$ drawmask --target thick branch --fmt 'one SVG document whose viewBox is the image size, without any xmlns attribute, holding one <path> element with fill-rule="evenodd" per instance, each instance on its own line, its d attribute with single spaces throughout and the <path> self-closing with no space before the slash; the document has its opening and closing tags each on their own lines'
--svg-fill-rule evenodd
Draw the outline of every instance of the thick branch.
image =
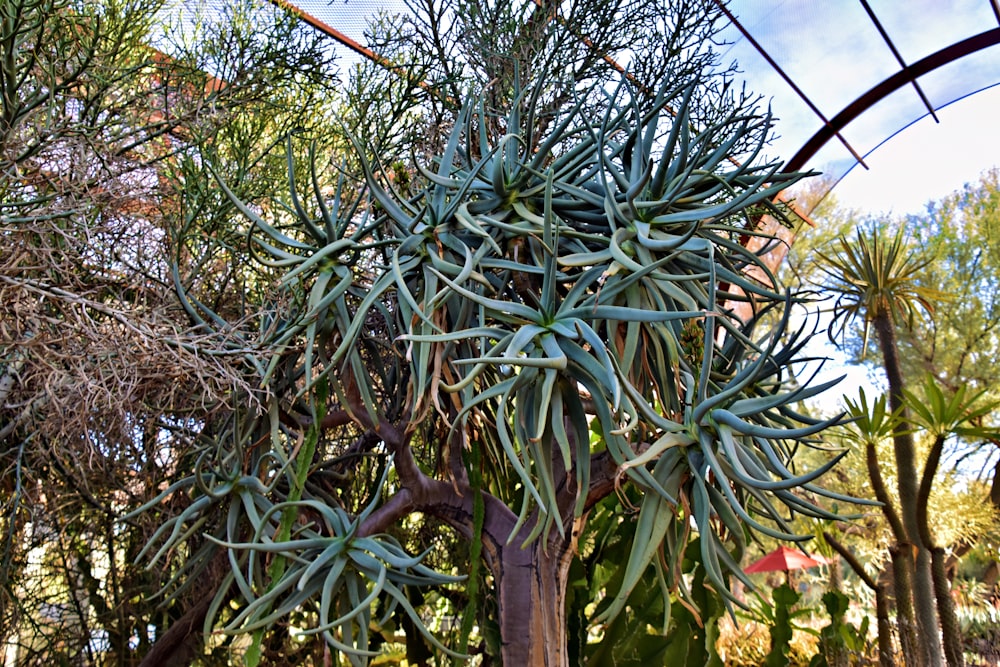
<svg viewBox="0 0 1000 667">
<path fill-rule="evenodd" d="M 607 450 L 591 457 L 590 483 L 585 504 L 585 511 L 588 511 L 601 500 L 614 492 L 617 476 L 617 466 Z"/>
<path fill-rule="evenodd" d="M 345 377 L 344 391 L 348 405 L 344 412 L 331 413 L 331 417 L 337 420 L 342 420 L 344 413 L 365 430 L 374 431 L 383 441 L 394 458 L 394 467 L 399 477 L 402 486 L 416 492 L 425 484 L 428 478 L 420 469 L 410 447 L 410 436 L 384 417 L 378 416 L 377 421 L 368 412 L 353 381 L 353 376 L 349 371 Z"/>
<path fill-rule="evenodd" d="M 905 530 L 888 494 L 881 474 L 874 445 L 870 443 L 866 445 L 866 458 L 869 476 L 876 498 L 882 505 L 882 510 L 898 543 L 908 542 Z"/>
<path fill-rule="evenodd" d="M 416 487 L 404 487 L 373 512 L 359 528 L 359 536 L 365 536 L 382 532 L 399 520 L 415 512 L 420 512 L 442 521 L 457 531 L 466 539 L 474 539 L 472 490 L 466 486 L 461 494 L 451 483 L 431 479 L 421 473 L 423 482 Z M 516 523 L 516 517 L 507 506 L 491 494 L 481 491 L 484 503 L 483 542 L 484 552 L 492 570 L 499 562 L 498 557 Z"/>
<path fill-rule="evenodd" d="M 138 667 L 170 667 L 190 664 L 198 656 L 205 618 L 222 581 L 225 568 L 225 551 L 219 551 L 200 577 L 196 589 L 202 591 L 197 600 L 181 617 L 171 623 L 166 632 L 158 638 L 153 646 L 140 663 Z"/>
</svg>

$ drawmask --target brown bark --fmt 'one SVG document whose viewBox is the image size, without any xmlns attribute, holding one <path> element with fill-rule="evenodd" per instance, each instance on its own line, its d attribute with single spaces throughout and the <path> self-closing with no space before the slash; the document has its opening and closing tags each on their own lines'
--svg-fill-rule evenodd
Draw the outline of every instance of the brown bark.
<svg viewBox="0 0 1000 667">
<path fill-rule="evenodd" d="M 554 549 L 550 542 L 548 554 L 539 540 L 523 550 L 516 541 L 504 548 L 500 563 L 498 582 L 502 652 L 502 664 L 547 667 L 569 667 L 566 625 L 565 600 L 568 572 L 573 553 L 570 543 L 575 543 L 575 539 L 569 539 Z"/>
<path fill-rule="evenodd" d="M 893 570 L 893 589 L 896 605 L 898 629 L 904 661 L 907 667 L 919 667 L 926 664 L 926 655 L 921 645 L 919 631 L 913 607 L 912 590 L 914 560 L 912 556 L 912 544 L 895 544 L 891 551 Z"/>
<path fill-rule="evenodd" d="M 517 667 L 569 667 L 567 625 L 565 604 L 569 569 L 588 511 L 600 500 L 614 491 L 616 466 L 606 451 L 581 464 L 590 466 L 590 482 L 584 506 L 584 515 L 573 520 L 577 492 L 574 475 L 568 474 L 558 456 L 553 459 L 554 476 L 562 481 L 556 492 L 564 536 L 553 526 L 546 538 L 540 537 L 522 548 L 538 519 L 538 509 L 511 539 L 518 517 L 499 499 L 485 491 L 473 491 L 465 474 L 455 474 L 449 482 L 431 478 L 419 468 L 409 447 L 409 435 L 389 422 L 371 423 L 364 416 L 357 418 L 362 426 L 376 430 L 392 452 L 401 488 L 367 518 L 357 533 L 362 536 L 382 532 L 398 520 L 414 512 L 421 512 L 442 521 L 468 539 L 474 539 L 474 494 L 479 493 L 483 502 L 482 555 L 494 578 L 496 588 L 501 639 L 501 664 Z"/>
<path fill-rule="evenodd" d="M 501 664 L 528 667 L 569 667 L 566 598 L 569 570 L 588 513 L 598 501 L 613 492 L 615 486 L 616 466 L 610 456 L 605 452 L 593 457 L 589 463 L 591 472 L 583 516 L 573 519 L 573 509 L 576 498 L 574 478 L 556 461 L 556 475 L 565 480 L 556 492 L 566 535 L 560 535 L 556 529 L 551 530 L 547 540 L 539 538 L 525 548 L 520 547 L 533 527 L 531 519 L 502 549 L 493 571 L 498 591 L 502 645 Z"/>
<path fill-rule="evenodd" d="M 228 567 L 224 552 L 220 551 L 216 556 L 210 566 L 206 568 L 193 588 L 197 593 L 196 601 L 181 617 L 174 621 L 163 635 L 158 638 L 140 663 L 138 667 L 180 667 L 192 664 L 201 652 L 203 644 L 203 629 L 205 618 L 223 578 L 223 573 Z"/>
<path fill-rule="evenodd" d="M 930 525 L 928 510 L 930 492 L 941 458 L 945 437 L 939 434 L 935 439 L 925 464 L 918 495 L 917 515 L 921 540 L 929 551 L 930 565 L 934 592 L 941 629 L 945 658 L 949 667 L 964 667 L 964 660 L 962 649 L 963 641 L 947 574 L 944 550 L 936 544 Z"/>
<path fill-rule="evenodd" d="M 212 596 L 206 596 L 193 606 L 180 618 L 171 624 L 168 630 L 158 639 L 139 665 L 139 667 L 178 667 L 191 664 L 197 656 L 201 645 L 202 626 L 212 600 Z"/>
<path fill-rule="evenodd" d="M 998 461 L 994 469 L 993 477 L 990 489 L 990 500 L 994 507 L 1000 509 L 1000 461 Z M 989 564 L 983 578 L 983 583 L 991 590 L 1000 580 L 1000 562 L 995 560 Z M 993 443 L 999 445 L 1000 447 L 1000 443 Z"/>
<path fill-rule="evenodd" d="M 495 579 L 502 647 L 501 664 L 529 667 L 568 667 L 565 597 L 568 573 L 576 542 L 575 530 L 563 538 L 556 533 L 547 540 L 538 539 L 524 548 L 520 548 L 534 524 L 530 519 L 513 540 L 507 540 L 518 519 L 509 508 L 492 495 L 481 492 L 484 503 L 484 520 L 482 534 L 483 556 Z M 451 484 L 421 476 L 415 485 L 401 490 L 371 515 L 358 532 L 362 535 L 378 532 L 398 518 L 415 511 L 423 512 L 443 521 L 468 539 L 473 539 L 473 509 L 472 490 L 467 487 L 460 490 Z"/>
<path fill-rule="evenodd" d="M 895 600 L 899 638 L 905 665 L 909 667 L 921 667 L 925 663 L 919 641 L 917 624 L 914 612 L 912 592 L 913 566 L 912 549 L 906 538 L 906 532 L 901 520 L 896 512 L 883 480 L 879 466 L 875 449 L 871 443 L 866 448 L 866 459 L 869 476 L 875 496 L 882 504 L 882 511 L 897 542 L 890 549 L 892 565 L 893 596 Z M 884 590 L 883 585 L 876 588 Z"/>
<path fill-rule="evenodd" d="M 896 667 L 891 637 L 890 606 L 889 595 L 884 586 L 880 584 L 875 587 L 876 614 L 878 631 L 878 658 L 880 667 Z"/>
<path fill-rule="evenodd" d="M 1000 508 L 1000 461 L 998 461 L 994 468 L 994 472 L 990 490 L 990 500 L 995 507 Z"/>
</svg>

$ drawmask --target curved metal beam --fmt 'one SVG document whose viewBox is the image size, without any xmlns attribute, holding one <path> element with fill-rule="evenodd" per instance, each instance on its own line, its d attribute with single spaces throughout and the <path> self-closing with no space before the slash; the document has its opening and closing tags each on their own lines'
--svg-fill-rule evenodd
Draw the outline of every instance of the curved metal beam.
<svg viewBox="0 0 1000 667">
<path fill-rule="evenodd" d="M 835 116 L 806 142 L 783 168 L 788 171 L 798 171 L 832 138 L 863 113 L 898 89 L 915 82 L 917 78 L 934 70 L 968 55 L 1000 43 L 1000 28 L 994 28 L 946 47 L 920 60 L 888 77 L 852 102 Z"/>
</svg>

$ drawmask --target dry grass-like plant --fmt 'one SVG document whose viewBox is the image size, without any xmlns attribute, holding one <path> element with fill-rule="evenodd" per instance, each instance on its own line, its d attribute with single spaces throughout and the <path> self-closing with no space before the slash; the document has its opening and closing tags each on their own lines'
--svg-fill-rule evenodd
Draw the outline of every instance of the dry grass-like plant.
<svg viewBox="0 0 1000 667">
<path fill-rule="evenodd" d="M 224 342 L 192 329 L 168 281 L 164 238 L 155 218 L 141 219 L 130 210 L 116 216 L 110 202 L 89 220 L 58 214 L 49 218 L 37 209 L 32 218 L 0 225 L 0 533 L 0 635 L 33 627 L 24 637 L 35 637 L 19 648 L 21 657 L 53 650 L 55 638 L 87 637 L 86 619 L 121 634 L 127 644 L 130 619 L 144 616 L 132 607 L 150 604 L 135 592 L 155 588 L 162 573 L 147 573 L 133 564 L 137 549 L 156 527 L 148 520 L 132 522 L 125 534 L 116 522 L 124 506 L 149 499 L 197 445 L 197 431 L 230 411 L 232 395 L 254 398 L 240 355 L 211 353 Z M 110 567 L 99 587 L 93 568 Z M 179 511 L 186 499 L 178 498 L 162 511 Z"/>
<path fill-rule="evenodd" d="M 102 250 L 86 244 L 48 243 L 36 241 L 56 236 L 50 230 L 36 228 L 3 229 L 6 245 L 0 252 L 0 298 L 6 305 L 6 315 L 0 323 L 3 357 L 10 361 L 3 383 L 5 420 L 0 436 L 8 436 L 16 429 L 25 429 L 46 441 L 81 442 L 92 448 L 97 437 L 106 445 L 134 442 L 136 422 L 148 417 L 198 415 L 199 420 L 210 419 L 214 411 L 228 407 L 228 397 L 236 387 L 251 395 L 235 355 L 214 355 L 194 352 L 193 341 L 203 350 L 207 342 L 191 330 L 165 282 L 150 279 L 153 273 L 120 263 L 109 269 L 110 263 L 90 264 L 88 259 Z M 103 229 L 84 230 L 95 235 Z M 124 241 L 119 235 L 112 243 Z"/>
</svg>

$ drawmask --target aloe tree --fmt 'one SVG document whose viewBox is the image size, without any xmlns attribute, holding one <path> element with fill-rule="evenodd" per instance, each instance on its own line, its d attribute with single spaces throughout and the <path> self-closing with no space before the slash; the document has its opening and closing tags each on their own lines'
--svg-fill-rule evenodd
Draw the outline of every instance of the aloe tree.
<svg viewBox="0 0 1000 667">
<path fill-rule="evenodd" d="M 289 157 L 290 192 L 284 207 L 242 202 L 218 179 L 248 220 L 246 235 L 252 257 L 276 270 L 278 287 L 256 333 L 228 323 L 186 290 L 179 291 L 184 308 L 203 330 L 217 332 L 221 353 L 244 355 L 262 390 L 252 398 L 261 407 L 236 413 L 225 428 L 206 440 L 194 474 L 166 490 L 164 498 L 187 492 L 192 502 L 151 540 L 146 552 L 156 564 L 183 550 L 191 554 L 168 589 L 182 586 L 205 563 L 221 553 L 230 569 L 210 608 L 210 624 L 225 633 L 252 633 L 248 663 L 257 663 L 278 626 L 289 620 L 359 664 L 375 654 L 391 618 L 408 630 L 409 641 L 461 656 L 467 634 L 445 647 L 413 604 L 435 590 L 469 610 L 480 627 L 496 626 L 500 640 L 495 650 L 503 664 L 567 665 L 566 591 L 568 573 L 588 517 L 599 502 L 627 487 L 639 503 L 633 542 L 616 587 L 603 590 L 593 623 L 605 624 L 627 609 L 632 590 L 651 573 L 665 597 L 681 596 L 695 613 L 703 592 L 689 590 L 681 569 L 686 545 L 695 532 L 706 583 L 734 604 L 728 577 L 746 579 L 738 566 L 751 532 L 794 541 L 788 513 L 834 518 L 797 491 L 838 498 L 813 484 L 838 458 L 809 473 L 793 473 L 794 453 L 830 424 L 796 414 L 795 404 L 826 389 L 789 383 L 804 337 L 788 326 L 795 297 L 779 292 L 761 258 L 743 245 L 764 210 L 783 220 L 775 195 L 800 177 L 761 159 L 771 116 L 732 110 L 700 129 L 691 116 L 702 79 L 666 80 L 651 98 L 624 83 L 615 91 L 590 90 L 551 116 L 541 135 L 534 111 L 544 85 L 518 90 L 504 116 L 466 95 L 443 149 L 417 172 L 405 192 L 360 141 L 352 145 L 365 177 L 360 185 L 343 177 L 335 192 L 324 189 L 316 168 L 303 174 Z M 422 523 L 450 528 L 469 545 L 468 559 L 434 553 L 434 541 L 413 532 Z M 753 150 L 731 159 L 749 136 L 758 138 Z M 752 305 L 746 322 L 732 312 L 740 301 Z M 455 594 L 455 574 L 469 577 L 468 588 Z M 480 581 L 494 588 L 489 597 L 476 593 Z"/>
<path fill-rule="evenodd" d="M 834 253 L 818 253 L 826 279 L 823 286 L 834 294 L 833 317 L 829 330 L 832 341 L 858 319 L 863 327 L 862 348 L 867 347 L 868 332 L 874 328 L 889 387 L 889 408 L 899 416 L 892 428 L 898 488 L 899 510 L 897 519 L 888 498 L 882 498 L 884 510 L 896 537 L 898 555 L 893 559 L 896 566 L 896 594 L 902 615 L 904 642 L 913 644 L 906 637 L 906 612 L 912 605 L 907 598 L 911 592 L 906 580 L 912 576 L 912 604 L 919 630 L 917 646 L 922 647 L 923 659 L 911 655 L 910 659 L 933 665 L 942 665 L 942 653 L 930 563 L 930 551 L 922 538 L 919 518 L 921 510 L 920 480 L 917 469 L 917 453 L 907 407 L 896 330 L 897 323 L 911 321 L 920 311 L 931 312 L 935 292 L 919 284 L 917 276 L 933 259 L 908 253 L 901 230 L 891 237 L 877 225 L 869 229 L 859 229 L 854 241 L 839 237 Z M 877 462 L 872 472 L 874 480 L 878 470 Z"/>
</svg>

